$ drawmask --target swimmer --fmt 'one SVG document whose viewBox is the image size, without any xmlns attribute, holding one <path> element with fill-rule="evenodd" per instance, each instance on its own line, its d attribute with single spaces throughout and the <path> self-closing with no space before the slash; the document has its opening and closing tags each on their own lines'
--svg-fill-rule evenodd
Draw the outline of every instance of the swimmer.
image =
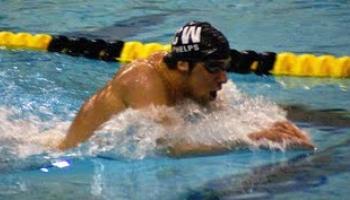
<svg viewBox="0 0 350 200">
<path fill-rule="evenodd" d="M 136 60 L 126 65 L 122 66 L 112 79 L 99 91 L 84 103 L 70 127 L 67 134 L 57 147 L 61 150 L 65 150 L 74 147 L 90 138 L 101 125 L 112 117 L 128 108 L 141 109 L 152 105 L 157 106 L 172 106 L 180 104 L 186 99 L 190 99 L 202 106 L 208 106 L 210 102 L 215 101 L 218 92 L 227 81 L 227 71 L 231 63 L 229 42 L 221 32 L 206 22 L 198 22 L 194 21 L 187 24 L 176 32 L 170 52 L 158 52 L 145 59 Z M 280 143 L 288 141 L 289 147 L 297 147 L 313 149 L 314 147 L 308 136 L 289 121 L 275 122 L 270 128 L 249 134 L 249 138 L 254 141 L 265 140 Z M 234 148 L 236 144 L 215 145 L 193 144 L 168 141 L 164 138 L 159 138 L 157 141 L 160 146 L 166 144 L 168 154 L 176 156 L 198 154 L 209 154 L 223 152 Z M 171 120 L 165 117 L 160 121 L 166 125 Z"/>
</svg>

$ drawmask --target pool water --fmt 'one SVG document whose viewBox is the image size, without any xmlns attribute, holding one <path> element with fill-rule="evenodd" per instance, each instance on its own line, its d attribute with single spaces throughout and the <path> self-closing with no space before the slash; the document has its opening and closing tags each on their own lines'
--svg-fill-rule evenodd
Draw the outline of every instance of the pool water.
<svg viewBox="0 0 350 200">
<path fill-rule="evenodd" d="M 206 111 L 190 103 L 178 112 L 170 108 L 151 108 L 149 116 L 134 110 L 129 110 L 115 117 L 90 141 L 75 149 L 62 153 L 52 152 L 36 142 L 63 136 L 82 103 L 109 80 L 121 65 L 117 64 L 54 53 L 2 49 L 0 56 L 0 199 L 308 199 L 346 199 L 350 194 L 348 190 L 350 162 L 350 79 L 282 77 L 230 74 L 228 83 L 218 97 L 228 102 L 227 110 L 206 116 Z M 0 30 L 16 32 L 44 33 L 103 38 L 107 40 L 139 41 L 169 43 L 175 30 L 190 20 L 206 20 L 221 30 L 229 39 L 231 47 L 239 50 L 309 52 L 319 55 L 329 53 L 339 56 L 350 55 L 350 5 L 348 1 L 308 1 L 304 0 L 264 1 L 145 1 L 134 0 L 130 1 L 12 1 L 0 0 Z M 308 133 L 317 147 L 317 151 L 284 150 L 282 146 L 275 149 L 259 149 L 254 146 L 219 155 L 173 158 L 158 154 L 154 142 L 158 135 L 168 131 L 156 124 L 149 118 L 164 110 L 181 121 L 180 132 L 186 137 L 199 141 L 222 141 L 243 137 L 246 130 L 254 130 L 274 120 L 288 118 Z"/>
</svg>

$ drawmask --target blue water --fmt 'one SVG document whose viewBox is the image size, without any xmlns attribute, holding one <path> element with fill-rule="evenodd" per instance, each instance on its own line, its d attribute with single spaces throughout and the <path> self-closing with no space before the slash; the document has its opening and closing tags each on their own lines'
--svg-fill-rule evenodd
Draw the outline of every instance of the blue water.
<svg viewBox="0 0 350 200">
<path fill-rule="evenodd" d="M 275 107 L 263 101 L 274 102 L 283 107 L 292 107 L 289 118 L 309 133 L 318 148 L 317 152 L 293 151 L 277 151 L 253 149 L 242 149 L 221 155 L 193 157 L 176 159 L 150 153 L 152 146 L 145 141 L 140 145 L 129 142 L 128 132 L 149 133 L 162 129 L 133 111 L 125 114 L 129 119 L 121 124 L 127 145 L 123 139 L 112 137 L 106 133 L 101 133 L 101 137 L 116 143 L 106 150 L 102 147 L 95 149 L 94 143 L 88 143 L 77 149 L 60 154 L 45 151 L 39 146 L 26 142 L 30 137 L 52 134 L 63 135 L 83 102 L 110 79 L 119 67 L 118 63 L 111 63 L 51 53 L 13 50 L 0 50 L 0 199 L 288 199 L 347 199 L 349 194 L 350 144 L 350 79 L 280 77 L 262 77 L 251 74 L 247 75 L 230 74 L 230 79 L 242 93 L 251 97 L 247 104 L 261 114 Z M 240 50 L 310 52 L 316 54 L 331 53 L 338 56 L 350 55 L 350 5 L 348 1 L 304 1 L 300 0 L 276 1 L 164 1 L 160 0 L 154 1 L 12 1 L 0 0 L 0 30 L 19 32 L 77 35 L 110 39 L 133 40 L 168 43 L 174 31 L 188 21 L 193 19 L 210 21 L 228 37 L 231 47 Z M 208 132 L 225 135 L 225 127 L 234 128 L 228 116 L 218 115 L 219 121 L 208 124 Z M 200 131 L 200 126 L 187 126 L 188 133 Z M 58 167 L 62 161 L 69 166 Z M 112 132 L 120 129 L 112 126 Z M 130 146 L 134 149 L 123 149 Z"/>
</svg>

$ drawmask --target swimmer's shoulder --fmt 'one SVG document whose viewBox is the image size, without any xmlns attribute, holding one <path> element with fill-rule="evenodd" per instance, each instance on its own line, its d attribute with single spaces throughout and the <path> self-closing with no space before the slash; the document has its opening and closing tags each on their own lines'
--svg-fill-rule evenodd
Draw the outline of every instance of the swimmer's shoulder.
<svg viewBox="0 0 350 200">
<path fill-rule="evenodd" d="M 138 59 L 121 67 L 120 69 L 112 80 L 113 84 L 128 88 L 129 91 L 132 87 L 136 87 L 140 89 L 147 87 L 161 86 L 163 81 L 158 71 L 159 65 L 162 60 L 164 56 L 164 52 L 159 52 L 152 55 L 146 59 Z"/>
<path fill-rule="evenodd" d="M 135 108 L 139 107 L 143 107 L 151 104 L 156 105 L 163 105 L 168 104 L 168 93 L 167 88 L 162 77 L 160 73 L 157 69 L 159 64 L 156 60 L 152 60 L 152 58 L 147 59 L 137 60 L 127 65 L 120 71 L 112 81 L 112 83 L 121 95 L 126 103 L 130 106 Z"/>
</svg>

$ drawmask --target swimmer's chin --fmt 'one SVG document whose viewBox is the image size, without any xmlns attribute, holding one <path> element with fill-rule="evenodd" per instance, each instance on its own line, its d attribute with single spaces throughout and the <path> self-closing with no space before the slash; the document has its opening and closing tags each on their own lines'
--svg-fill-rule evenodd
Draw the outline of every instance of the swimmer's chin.
<svg viewBox="0 0 350 200">
<path fill-rule="evenodd" d="M 202 106 L 206 106 L 210 104 L 210 103 L 215 101 L 217 98 L 217 93 L 216 91 L 212 91 L 210 92 L 206 95 L 205 95 L 200 98 L 194 98 L 193 100 L 197 103 Z"/>
</svg>

